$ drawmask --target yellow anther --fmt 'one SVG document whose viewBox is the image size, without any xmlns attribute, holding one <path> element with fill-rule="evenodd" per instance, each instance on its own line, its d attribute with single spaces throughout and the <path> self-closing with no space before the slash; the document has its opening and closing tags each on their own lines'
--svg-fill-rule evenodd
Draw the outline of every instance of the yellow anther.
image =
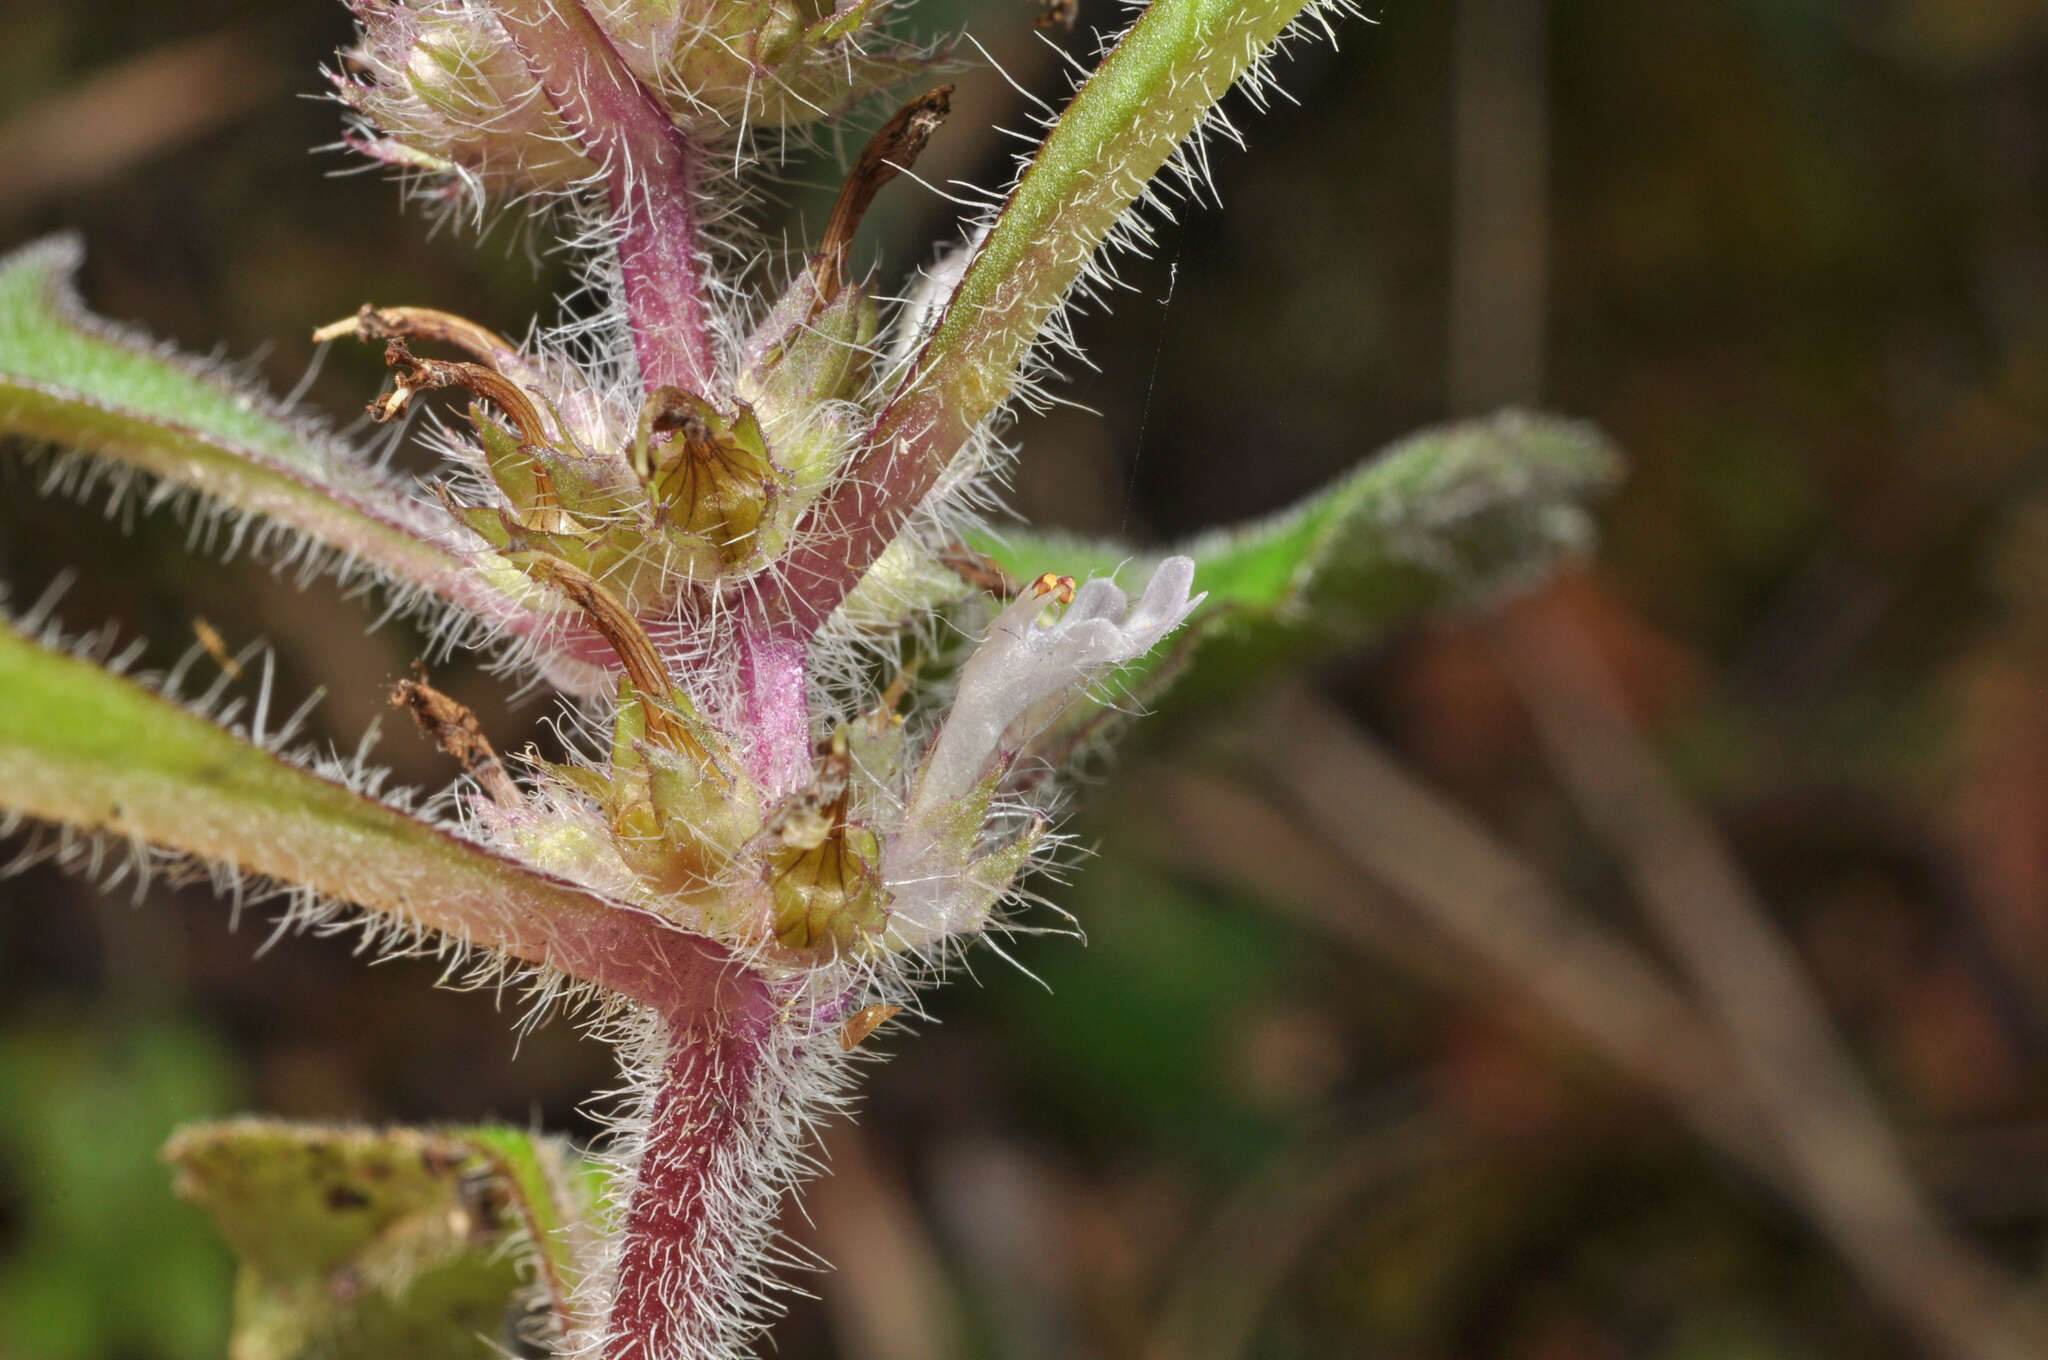
<svg viewBox="0 0 2048 1360">
<path fill-rule="evenodd" d="M 1061 605 L 1071 604 L 1075 596 L 1076 584 L 1074 577 L 1045 572 L 1033 582 L 1031 588 L 1035 596 L 1042 598 L 1049 595 L 1055 596 Z"/>
</svg>

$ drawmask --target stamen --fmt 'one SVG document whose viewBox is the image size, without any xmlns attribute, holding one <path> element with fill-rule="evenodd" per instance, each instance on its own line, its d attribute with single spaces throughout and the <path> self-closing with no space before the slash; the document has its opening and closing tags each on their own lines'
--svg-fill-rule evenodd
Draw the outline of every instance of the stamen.
<svg viewBox="0 0 2048 1360">
<path fill-rule="evenodd" d="M 1075 598 L 1076 582 L 1075 577 L 1045 572 L 1032 583 L 1031 589 L 1034 596 L 1042 598 L 1052 594 L 1060 605 L 1070 605 Z"/>
</svg>

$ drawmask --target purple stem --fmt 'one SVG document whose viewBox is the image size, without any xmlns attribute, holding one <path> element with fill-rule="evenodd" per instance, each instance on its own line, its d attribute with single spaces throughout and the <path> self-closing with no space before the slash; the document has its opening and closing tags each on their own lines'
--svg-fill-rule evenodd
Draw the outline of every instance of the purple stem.
<svg viewBox="0 0 2048 1360">
<path fill-rule="evenodd" d="M 615 1291 L 601 1354 L 604 1360 L 689 1360 L 723 1354 L 735 1328 L 742 1325 L 751 1265 L 742 1258 L 765 1227 L 773 1202 L 757 1192 L 762 1169 L 754 1163 L 764 1050 L 775 1013 L 768 985 L 749 975 L 752 990 L 721 1015 L 673 1022 L 626 1211 Z"/>
<path fill-rule="evenodd" d="M 714 401 L 721 395 L 705 285 L 708 256 L 701 239 L 698 153 L 653 93 L 632 70 L 578 0 L 501 0 L 499 11 L 509 33 L 554 110 L 578 140 L 585 156 L 604 171 L 611 206 L 625 224 L 618 248 L 630 322 L 645 390 L 672 385 Z"/>
<path fill-rule="evenodd" d="M 812 774 L 811 726 L 806 693 L 806 645 L 801 635 L 772 631 L 756 621 L 743 626 L 740 635 L 740 673 L 742 705 L 751 772 L 772 801 L 805 786 Z"/>
<path fill-rule="evenodd" d="M 893 540 L 973 430 L 929 385 L 911 387 L 876 418 L 861 456 L 797 531 L 797 547 L 783 563 L 779 627 L 804 636 L 816 631 Z"/>
</svg>

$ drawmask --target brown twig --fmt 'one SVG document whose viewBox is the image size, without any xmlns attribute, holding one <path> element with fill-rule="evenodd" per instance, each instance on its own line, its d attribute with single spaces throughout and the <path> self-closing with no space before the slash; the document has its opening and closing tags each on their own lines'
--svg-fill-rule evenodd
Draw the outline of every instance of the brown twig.
<svg viewBox="0 0 2048 1360">
<path fill-rule="evenodd" d="M 1801 1081 L 1816 1077 L 1815 1064 L 1839 1064 L 1830 1043 L 1817 1059 L 1810 1030 L 1789 1059 L 1758 1050 L 1789 1036 L 1786 1014 L 1728 1016 L 1727 1007 L 1758 1005 L 1757 989 L 1803 988 L 1783 977 L 1782 944 L 1752 954 L 1756 940 L 1708 966 L 1719 972 L 1706 1016 L 1677 993 L 1640 951 L 1589 921 L 1461 811 L 1419 785 L 1324 700 L 1298 690 L 1281 698 L 1252 733 L 1261 768 L 1303 817 L 1364 869 L 1421 909 L 1453 942 L 1529 992 L 1631 1076 L 1665 1095 L 1688 1124 L 1807 1213 L 1878 1300 L 1897 1311 L 1940 1353 L 1977 1360 L 2014 1360 L 2048 1353 L 2035 1302 L 1936 1222 L 1907 1178 L 1881 1122 L 1860 1092 L 1845 1103 L 1839 1088 L 1810 1109 Z M 1631 868 L 1657 877 L 1659 898 L 1690 878 L 1697 892 L 1702 865 L 1645 859 L 1643 825 L 1670 834 L 1670 806 L 1655 807 L 1662 775 L 1639 749 L 1628 779 L 1604 773 L 1601 821 L 1631 847 Z M 1697 969 L 1694 951 L 1729 947 L 1708 939 L 1738 907 L 1696 898 L 1681 909 L 1701 936 L 1674 947 Z M 1576 749 L 1594 738 L 1576 722 L 1550 736 Z M 1719 890 L 1748 894 L 1738 878 L 1723 878 Z M 1612 749 L 1574 760 L 1612 761 Z M 1776 980 L 1748 975 L 1755 969 L 1781 972 Z M 1772 1011 L 1786 1004 L 1783 996 L 1760 1003 Z"/>
<path fill-rule="evenodd" d="M 1782 1163 L 1717 1036 L 1639 948 L 1597 924 L 1557 895 L 1546 881 L 1461 810 L 1414 779 L 1329 703 L 1304 689 L 1287 691 L 1265 710 L 1248 736 L 1259 773 L 1303 822 L 1342 852 L 1359 871 L 1390 888 L 1455 949 L 1521 991 L 1630 1077 L 1662 1095 L 1700 1136 L 1769 1180 L 1781 1174 Z"/>
<path fill-rule="evenodd" d="M 1226 1360 L 1249 1353 L 1258 1322 L 1301 1257 L 1342 1211 L 1366 1193 L 1405 1182 L 1472 1157 L 1477 1141 L 1430 1109 L 1403 1107 L 1345 1121 L 1343 1136 L 1312 1138 L 1282 1152 L 1242 1183 L 1173 1265 L 1170 1284 L 1158 1307 L 1145 1360 Z"/>
<path fill-rule="evenodd" d="M 172 44 L 96 72 L 59 93 L 24 108 L 0 124 L 0 217 L 11 217 L 55 195 L 111 179 L 121 171 L 235 119 L 268 98 L 276 85 L 275 67 L 248 32 L 237 29 Z"/>
</svg>

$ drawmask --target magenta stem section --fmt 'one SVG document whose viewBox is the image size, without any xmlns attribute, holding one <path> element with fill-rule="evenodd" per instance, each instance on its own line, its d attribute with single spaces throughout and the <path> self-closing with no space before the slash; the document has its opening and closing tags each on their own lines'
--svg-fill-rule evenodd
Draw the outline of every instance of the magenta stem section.
<svg viewBox="0 0 2048 1360">
<path fill-rule="evenodd" d="M 757 1192 L 762 1169 L 749 1162 L 761 1134 L 751 1124 L 764 1116 L 758 1089 L 773 1011 L 766 985 L 754 979 L 751 994 L 724 1013 L 673 1026 L 635 1178 L 621 1242 L 616 1291 L 606 1329 L 603 1360 L 696 1360 L 726 1353 L 720 1348 L 742 1321 L 748 1263 L 738 1258 L 766 1226 L 758 1221 L 772 1206 Z"/>
<path fill-rule="evenodd" d="M 618 249 L 630 322 L 645 389 L 674 386 L 709 399 L 718 399 L 718 372 L 705 283 L 709 260 L 702 238 L 699 154 L 653 93 L 632 70 L 578 0 L 501 0 L 499 8 L 507 29 L 557 115 L 571 129 L 586 157 L 603 169 L 610 205 L 623 223 Z"/>
<path fill-rule="evenodd" d="M 812 738 L 806 691 L 806 644 L 801 636 L 771 630 L 757 623 L 742 629 L 740 641 L 741 697 L 750 771 L 772 800 L 798 790 L 809 782 L 812 766 Z"/>
<path fill-rule="evenodd" d="M 941 416 L 912 437 L 883 437 L 866 451 L 795 535 L 799 545 L 783 563 L 780 608 L 789 629 L 806 634 L 819 628 L 886 547 L 901 533 L 904 523 L 936 483 L 952 453 L 964 444 L 969 432 Z M 876 429 L 885 430 L 891 412 L 885 412 Z"/>
</svg>

